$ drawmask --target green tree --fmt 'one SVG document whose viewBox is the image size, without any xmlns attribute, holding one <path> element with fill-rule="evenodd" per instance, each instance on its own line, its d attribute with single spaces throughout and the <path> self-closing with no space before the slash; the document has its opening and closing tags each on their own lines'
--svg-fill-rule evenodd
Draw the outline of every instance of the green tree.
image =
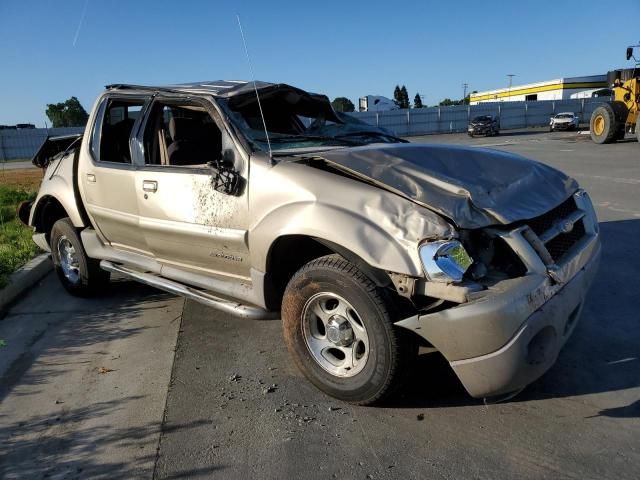
<svg viewBox="0 0 640 480">
<path fill-rule="evenodd" d="M 446 98 L 438 104 L 441 106 L 451 106 L 462 105 L 464 102 L 464 100 L 454 100 L 447 98 Z"/>
<path fill-rule="evenodd" d="M 331 103 L 334 109 L 339 112 L 354 112 L 355 108 L 354 104 L 348 98 L 344 97 L 336 97 Z"/>
<path fill-rule="evenodd" d="M 47 104 L 46 115 L 50 120 L 54 128 L 63 127 L 72 127 L 85 126 L 88 118 L 88 114 L 82 106 L 77 98 L 74 96 L 64 102 L 53 104 Z"/>
<path fill-rule="evenodd" d="M 401 108 L 406 108 L 404 109 L 410 108 L 409 94 L 408 93 L 405 85 L 403 85 L 400 90 L 401 98 Z"/>
<path fill-rule="evenodd" d="M 396 85 L 394 91 L 393 98 L 396 105 L 400 108 L 402 108 L 403 103 L 401 91 L 399 85 Z"/>
<path fill-rule="evenodd" d="M 414 98 L 414 108 L 419 109 L 419 108 L 423 108 L 424 106 L 422 102 L 422 100 L 419 93 L 416 93 L 415 97 Z"/>
</svg>

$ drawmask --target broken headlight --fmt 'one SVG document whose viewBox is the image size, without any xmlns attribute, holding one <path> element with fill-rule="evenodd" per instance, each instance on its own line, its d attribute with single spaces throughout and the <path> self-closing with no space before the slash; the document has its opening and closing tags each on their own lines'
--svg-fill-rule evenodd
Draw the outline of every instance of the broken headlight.
<svg viewBox="0 0 640 480">
<path fill-rule="evenodd" d="M 474 261 L 468 254 L 462 244 L 456 240 L 450 241 L 440 241 L 425 243 L 419 247 L 419 254 L 425 272 L 429 280 L 440 282 L 460 282 L 464 274 Z"/>
</svg>

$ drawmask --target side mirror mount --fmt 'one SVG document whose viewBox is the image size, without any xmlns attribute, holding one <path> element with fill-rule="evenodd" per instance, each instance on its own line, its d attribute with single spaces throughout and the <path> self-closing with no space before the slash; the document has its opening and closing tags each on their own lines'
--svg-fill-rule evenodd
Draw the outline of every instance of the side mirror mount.
<svg viewBox="0 0 640 480">
<path fill-rule="evenodd" d="M 238 171 L 236 171 L 233 151 L 225 150 L 223 153 L 223 158 L 206 163 L 212 169 L 212 178 L 211 183 L 214 190 L 228 195 L 237 196 L 242 192 L 243 180 Z"/>
</svg>

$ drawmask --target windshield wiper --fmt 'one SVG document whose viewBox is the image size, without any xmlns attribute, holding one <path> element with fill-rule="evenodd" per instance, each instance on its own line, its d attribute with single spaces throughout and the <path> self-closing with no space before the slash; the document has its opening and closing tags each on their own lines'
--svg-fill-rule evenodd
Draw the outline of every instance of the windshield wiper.
<svg viewBox="0 0 640 480">
<path fill-rule="evenodd" d="M 297 135 L 291 134 L 293 135 L 286 135 L 273 137 L 269 137 L 270 143 L 281 143 L 301 141 L 311 140 L 315 140 L 337 142 L 344 144 L 352 144 L 353 142 L 341 138 L 328 136 L 308 135 L 303 134 Z M 266 136 L 261 138 L 255 138 L 254 141 L 267 142 Z"/>
<path fill-rule="evenodd" d="M 335 138 L 343 139 L 346 137 L 365 137 L 367 136 L 379 138 L 381 137 L 389 139 L 401 143 L 408 143 L 407 141 L 398 137 L 380 132 L 364 131 L 355 131 L 357 132 L 352 132 L 335 136 Z"/>
</svg>

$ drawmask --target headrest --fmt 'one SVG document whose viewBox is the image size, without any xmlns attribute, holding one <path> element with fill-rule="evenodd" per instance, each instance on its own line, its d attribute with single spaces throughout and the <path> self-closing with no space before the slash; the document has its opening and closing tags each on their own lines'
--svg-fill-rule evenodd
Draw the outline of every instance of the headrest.
<svg viewBox="0 0 640 480">
<path fill-rule="evenodd" d="M 169 123 L 169 131 L 172 141 L 196 139 L 201 135 L 202 123 L 196 119 L 171 117 Z"/>
</svg>

